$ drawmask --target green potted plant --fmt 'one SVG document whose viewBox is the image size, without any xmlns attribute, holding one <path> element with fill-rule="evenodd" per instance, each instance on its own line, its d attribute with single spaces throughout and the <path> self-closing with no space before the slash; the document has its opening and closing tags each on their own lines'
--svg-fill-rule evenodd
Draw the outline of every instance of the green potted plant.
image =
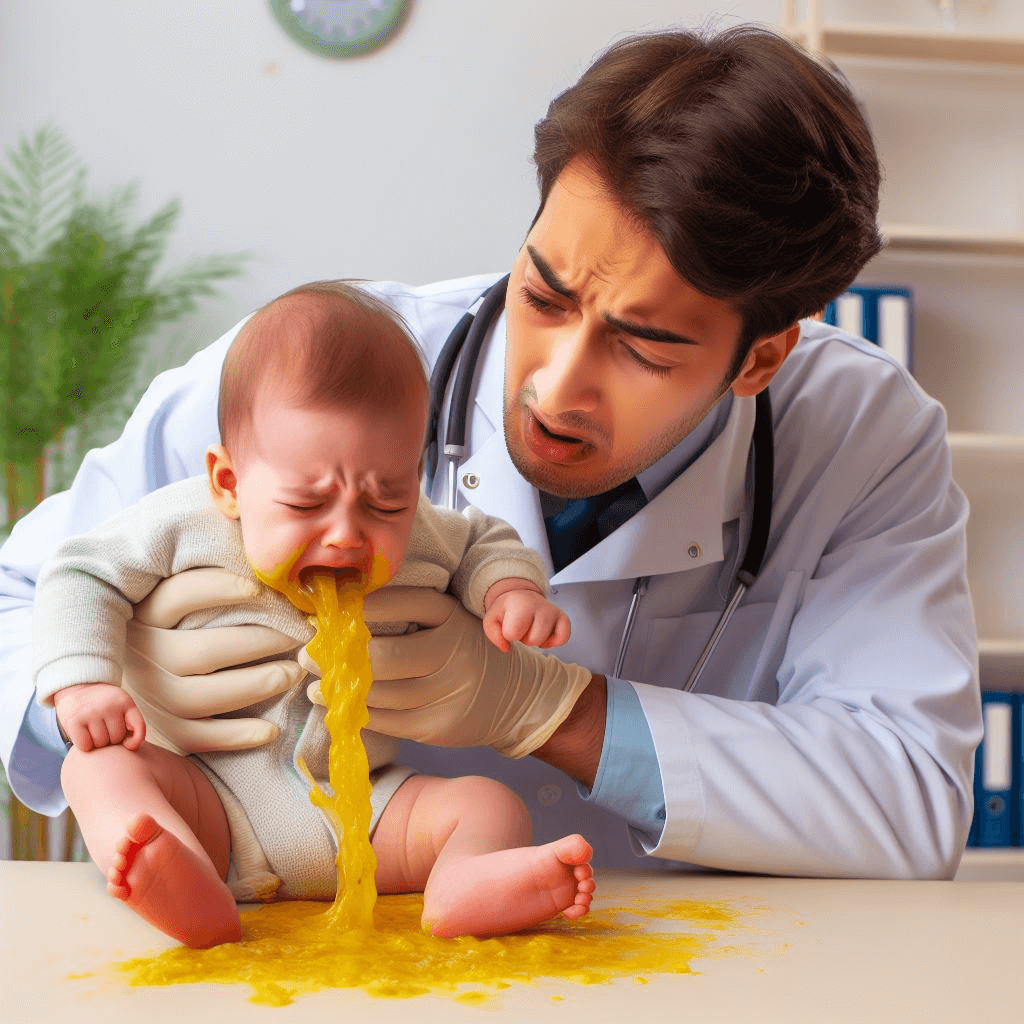
<svg viewBox="0 0 1024 1024">
<path fill-rule="evenodd" d="M 0 173 L 0 460 L 7 515 L 0 536 L 50 491 L 67 485 L 85 451 L 114 424 L 123 422 L 140 390 L 137 383 L 153 334 L 195 309 L 200 298 L 215 293 L 218 282 L 240 273 L 243 255 L 213 255 L 194 260 L 170 273 L 160 267 L 181 208 L 176 199 L 169 202 L 148 218 L 136 218 L 137 185 L 122 186 L 101 200 L 86 193 L 86 169 L 58 128 L 48 124 L 8 149 Z M 47 820 L 30 814 L 8 793 L 13 857 L 45 857 Z"/>
</svg>

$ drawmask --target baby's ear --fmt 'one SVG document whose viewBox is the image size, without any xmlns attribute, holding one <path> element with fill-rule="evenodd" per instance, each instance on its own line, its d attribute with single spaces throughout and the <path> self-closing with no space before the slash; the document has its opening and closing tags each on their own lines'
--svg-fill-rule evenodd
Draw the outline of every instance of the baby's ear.
<svg viewBox="0 0 1024 1024">
<path fill-rule="evenodd" d="M 210 447 L 206 453 L 206 463 L 210 493 L 215 504 L 227 518 L 239 519 L 239 510 L 237 498 L 237 480 L 230 455 L 223 445 L 218 444 Z"/>
</svg>

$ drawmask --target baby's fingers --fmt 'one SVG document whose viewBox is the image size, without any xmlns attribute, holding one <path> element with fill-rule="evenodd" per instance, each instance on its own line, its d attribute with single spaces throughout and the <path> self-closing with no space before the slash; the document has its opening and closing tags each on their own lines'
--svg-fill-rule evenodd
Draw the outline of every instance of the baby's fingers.
<svg viewBox="0 0 1024 1024">
<path fill-rule="evenodd" d="M 127 734 L 122 741 L 125 748 L 132 751 L 138 750 L 145 738 L 146 732 L 145 720 L 137 707 L 132 707 L 125 712 L 124 719 L 124 725 Z"/>
<path fill-rule="evenodd" d="M 520 641 L 528 645 L 532 644 L 531 636 L 535 626 L 535 617 L 532 610 L 513 609 L 507 609 L 501 620 L 501 636 L 508 642 Z M 501 649 L 507 649 L 507 645 Z"/>
<path fill-rule="evenodd" d="M 483 620 L 483 630 L 487 638 L 495 647 L 504 652 L 509 651 L 509 644 L 504 634 L 503 619 L 499 614 L 487 614 Z"/>
<path fill-rule="evenodd" d="M 558 616 L 546 640 L 538 645 L 543 648 L 550 648 L 564 645 L 569 639 L 571 632 L 571 626 L 569 618 L 563 614 Z"/>
<path fill-rule="evenodd" d="M 91 743 L 91 747 L 82 749 L 99 749 L 110 745 L 111 741 L 110 734 L 106 722 L 101 718 L 96 718 L 89 723 L 88 731 Z"/>
</svg>

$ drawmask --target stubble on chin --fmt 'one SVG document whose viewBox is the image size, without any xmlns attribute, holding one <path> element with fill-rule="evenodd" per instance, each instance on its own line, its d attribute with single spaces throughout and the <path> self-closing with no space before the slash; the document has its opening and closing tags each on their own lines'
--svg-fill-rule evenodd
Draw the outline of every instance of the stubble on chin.
<svg viewBox="0 0 1024 1024">
<path fill-rule="evenodd" d="M 530 398 L 536 399 L 535 391 L 528 384 L 514 397 L 504 394 L 503 423 L 506 446 L 510 459 L 520 475 L 536 488 L 554 496 L 571 500 L 601 494 L 636 476 L 662 458 L 695 429 L 729 388 L 723 388 L 707 406 L 697 413 L 669 424 L 655 437 L 649 439 L 623 459 L 602 472 L 588 472 L 585 465 L 563 466 L 541 463 L 528 451 L 523 436 L 523 421 L 528 413 L 526 403 Z"/>
</svg>

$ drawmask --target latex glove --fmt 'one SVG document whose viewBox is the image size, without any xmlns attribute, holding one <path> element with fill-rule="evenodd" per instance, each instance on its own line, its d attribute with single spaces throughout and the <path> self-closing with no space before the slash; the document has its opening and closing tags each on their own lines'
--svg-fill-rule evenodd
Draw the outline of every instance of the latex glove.
<svg viewBox="0 0 1024 1024">
<path fill-rule="evenodd" d="M 146 721 L 150 741 L 178 753 L 244 749 L 263 745 L 277 736 L 278 728 L 257 718 L 212 719 L 207 716 L 238 710 L 289 689 L 304 677 L 305 672 L 291 656 L 255 665 L 245 664 L 295 650 L 295 640 L 270 628 L 257 625 L 175 630 L 174 626 L 189 612 L 237 604 L 252 598 L 257 584 L 222 569 L 193 569 L 165 579 L 135 608 L 134 619 L 128 622 L 127 651 L 123 688 L 134 698 Z"/>
<path fill-rule="evenodd" d="M 527 755 L 543 744 L 567 716 L 592 677 L 590 671 L 515 642 L 507 653 L 499 650 L 485 638 L 481 621 L 453 598 L 426 588 L 385 588 L 367 596 L 364 611 L 367 622 L 412 622 L 421 627 L 418 631 L 398 636 L 374 637 L 369 647 L 375 681 L 369 693 L 369 728 L 380 733 L 446 747 L 489 746 L 512 759 Z"/>
</svg>

